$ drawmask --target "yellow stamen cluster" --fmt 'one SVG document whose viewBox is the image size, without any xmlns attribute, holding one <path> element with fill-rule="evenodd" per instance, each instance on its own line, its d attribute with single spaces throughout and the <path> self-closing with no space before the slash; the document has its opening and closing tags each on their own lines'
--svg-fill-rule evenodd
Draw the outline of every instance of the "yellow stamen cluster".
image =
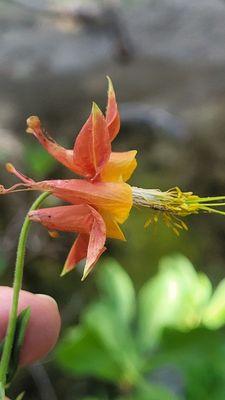
<svg viewBox="0 0 225 400">
<path fill-rule="evenodd" d="M 209 197 L 202 198 L 190 192 L 183 192 L 177 187 L 171 189 L 165 192 L 163 192 L 157 189 L 145 189 L 134 187 L 132 187 L 133 201 L 134 206 L 146 207 L 151 209 L 156 212 L 145 222 L 145 227 L 149 226 L 149 224 L 158 222 L 159 216 L 161 215 L 163 220 L 166 225 L 173 230 L 176 235 L 179 235 L 179 230 L 183 229 L 188 230 L 187 226 L 180 218 L 193 214 L 198 214 L 199 212 L 225 214 L 225 212 L 219 210 L 213 207 L 225 206 L 225 196 Z"/>
<path fill-rule="evenodd" d="M 184 221 L 174 215 L 167 212 L 166 211 L 161 213 L 158 211 L 159 212 L 154 212 L 153 215 L 148 218 L 145 223 L 144 226 L 146 229 L 149 225 L 154 224 L 156 224 L 159 220 L 161 216 L 162 220 L 166 226 L 172 230 L 176 236 L 179 236 L 180 234 L 180 230 L 188 230 L 188 228 L 187 224 L 184 223 Z"/>
</svg>

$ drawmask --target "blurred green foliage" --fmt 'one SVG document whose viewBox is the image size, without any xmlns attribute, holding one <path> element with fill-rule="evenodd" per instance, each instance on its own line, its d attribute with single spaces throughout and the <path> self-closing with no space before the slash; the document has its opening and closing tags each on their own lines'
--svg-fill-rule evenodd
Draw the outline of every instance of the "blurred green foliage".
<svg viewBox="0 0 225 400">
<path fill-rule="evenodd" d="M 225 336 L 222 328 L 225 323 L 225 280 L 223 280 L 213 292 L 211 283 L 205 274 L 196 272 L 189 260 L 180 254 L 161 259 L 157 275 L 144 284 L 136 295 L 131 279 L 115 260 L 110 259 L 102 265 L 97 276 L 97 284 L 99 291 L 99 299 L 94 301 L 81 316 L 80 322 L 77 326 L 69 328 L 57 348 L 56 355 L 58 365 L 67 373 L 75 377 L 92 377 L 113 383 L 117 389 L 117 400 L 179 400 L 183 399 L 192 400 L 200 399 L 221 400 L 225 398 Z M 109 399 L 97 393 L 97 397 L 89 397 L 84 400 Z"/>
<path fill-rule="evenodd" d="M 45 176 L 49 174 L 54 170 L 56 163 L 53 157 L 52 157 L 37 143 L 27 144 L 26 142 L 26 146 L 24 148 L 24 158 L 25 164 L 29 170 L 30 175 L 35 177 L 38 179 L 43 179 L 43 176 Z"/>
</svg>

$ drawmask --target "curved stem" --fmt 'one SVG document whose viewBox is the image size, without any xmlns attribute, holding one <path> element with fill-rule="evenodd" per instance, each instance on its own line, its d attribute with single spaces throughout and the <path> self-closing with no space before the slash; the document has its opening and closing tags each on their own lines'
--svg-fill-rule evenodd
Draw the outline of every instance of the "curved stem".
<svg viewBox="0 0 225 400">
<path fill-rule="evenodd" d="M 24 260 L 26 247 L 26 243 L 29 230 L 31 222 L 29 219 L 27 214 L 22 227 L 18 243 L 16 260 L 14 277 L 13 290 L 13 296 L 11 308 L 6 336 L 1 360 L 0 365 L 0 383 L 2 388 L 4 388 L 6 383 L 6 377 L 11 354 L 13 343 L 15 331 L 17 316 L 19 296 L 22 284 L 24 264 Z M 49 192 L 44 192 L 36 199 L 29 211 L 37 209 L 40 205 L 50 194 Z"/>
</svg>

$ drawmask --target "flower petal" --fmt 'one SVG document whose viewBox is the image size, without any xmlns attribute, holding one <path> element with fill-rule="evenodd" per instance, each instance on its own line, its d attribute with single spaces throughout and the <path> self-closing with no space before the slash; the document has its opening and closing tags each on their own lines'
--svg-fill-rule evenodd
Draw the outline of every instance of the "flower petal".
<svg viewBox="0 0 225 400">
<path fill-rule="evenodd" d="M 111 215 L 112 219 L 119 223 L 123 223 L 128 218 L 130 210 L 133 204 L 131 187 L 127 184 L 123 182 L 98 182 L 92 183 L 85 180 L 77 179 L 73 179 L 69 180 L 53 180 L 38 182 L 30 186 L 34 190 L 51 191 L 53 195 L 67 202 L 74 204 L 88 204 Z"/>
<path fill-rule="evenodd" d="M 77 205 L 90 205 L 109 214 L 113 220 L 121 224 L 128 218 L 130 210 L 133 204 L 132 191 L 131 186 L 123 182 L 94 182 L 94 183 L 81 179 L 59 180 L 49 180 L 37 182 L 32 181 L 28 183 L 21 184 L 17 184 L 10 188 L 6 189 L 0 185 L 0 194 L 10 193 L 19 190 L 32 190 L 49 191 L 55 196 L 69 203 Z M 25 181 L 24 175 L 23 175 L 17 171 L 16 175 L 20 177 L 21 180 Z M 57 228 L 48 228 L 51 230 L 57 230 Z M 22 189 L 18 189 L 21 185 Z"/>
<path fill-rule="evenodd" d="M 107 127 L 106 121 L 101 111 L 95 103 L 93 103 L 92 111 L 91 114 L 78 135 L 75 142 L 73 158 L 76 169 L 80 175 L 86 178 L 90 179 L 94 179 L 101 171 L 108 160 L 111 152 L 111 144 L 109 138 L 109 133 Z"/>
<path fill-rule="evenodd" d="M 111 79 L 107 76 L 108 82 L 108 100 L 106 112 L 106 120 L 109 132 L 110 139 L 112 142 L 117 135 L 119 131 L 120 127 L 120 117 L 117 106 L 115 94 L 113 86 Z"/>
<path fill-rule="evenodd" d="M 108 161 L 101 173 L 101 181 L 106 182 L 117 182 L 122 181 L 126 182 L 131 176 L 135 169 L 137 165 L 137 162 L 135 158 L 137 152 L 138 151 L 134 150 L 133 151 L 123 152 L 112 152 Z"/>
<path fill-rule="evenodd" d="M 27 133 L 32 133 L 38 140 L 41 144 L 47 151 L 50 154 L 58 161 L 71 170 L 76 173 L 78 173 L 73 161 L 73 151 L 71 150 L 65 149 L 65 148 L 61 146 L 56 142 L 42 129 L 40 119 L 36 116 L 32 116 L 27 119 L 28 130 L 27 128 Z"/>
<path fill-rule="evenodd" d="M 104 246 L 106 239 L 106 227 L 104 221 L 99 213 L 91 207 L 87 205 L 74 205 L 72 206 L 63 206 L 36 210 L 29 213 L 29 217 L 32 221 L 39 222 L 48 229 L 54 229 L 63 231 L 76 232 L 80 233 L 70 251 L 62 273 L 63 275 L 75 267 L 76 263 L 85 257 L 87 258 L 82 279 L 83 281 L 93 268 L 100 256 L 106 249 Z"/>
<path fill-rule="evenodd" d="M 85 279 L 92 270 L 101 255 L 106 249 L 104 246 L 106 238 L 106 232 L 105 225 L 102 219 L 100 220 L 96 218 L 93 223 L 92 228 L 90 233 L 90 237 L 88 246 L 87 257 L 85 266 L 82 278 L 82 282 Z"/>
<path fill-rule="evenodd" d="M 108 238 L 117 239 L 122 241 L 126 241 L 125 237 L 122 231 L 117 222 L 113 219 L 109 213 L 107 213 L 100 209 L 98 209 L 98 210 L 103 218 L 106 226 L 106 235 Z"/>
<path fill-rule="evenodd" d="M 78 263 L 85 258 L 86 259 L 89 240 L 89 235 L 85 234 L 79 234 L 76 239 L 70 251 L 65 263 L 61 276 L 65 275 L 65 274 L 73 269 L 76 265 Z"/>
<path fill-rule="evenodd" d="M 28 214 L 30 219 L 35 222 L 39 222 L 49 230 L 58 230 L 68 232 L 76 232 L 88 234 L 90 232 L 93 222 L 92 207 L 84 204 L 82 205 L 77 205 L 61 206 L 48 208 L 44 208 L 32 211 Z"/>
</svg>

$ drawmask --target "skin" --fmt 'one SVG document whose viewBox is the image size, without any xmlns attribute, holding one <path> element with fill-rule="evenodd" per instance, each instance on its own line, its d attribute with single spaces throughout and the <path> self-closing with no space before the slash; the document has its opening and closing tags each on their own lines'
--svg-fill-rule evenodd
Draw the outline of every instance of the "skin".
<svg viewBox="0 0 225 400">
<path fill-rule="evenodd" d="M 61 320 L 57 304 L 54 299 L 49 296 L 39 294 L 35 294 L 25 291 L 21 291 L 19 301 L 19 312 L 25 308 L 30 307 L 31 311 L 31 315 L 26 334 L 24 344 L 21 351 L 20 364 L 22 366 L 32 363 L 42 358 L 55 346 L 60 332 Z M 4 338 L 6 331 L 12 296 L 12 288 L 6 287 L 0 287 L 0 341 Z"/>
</svg>

